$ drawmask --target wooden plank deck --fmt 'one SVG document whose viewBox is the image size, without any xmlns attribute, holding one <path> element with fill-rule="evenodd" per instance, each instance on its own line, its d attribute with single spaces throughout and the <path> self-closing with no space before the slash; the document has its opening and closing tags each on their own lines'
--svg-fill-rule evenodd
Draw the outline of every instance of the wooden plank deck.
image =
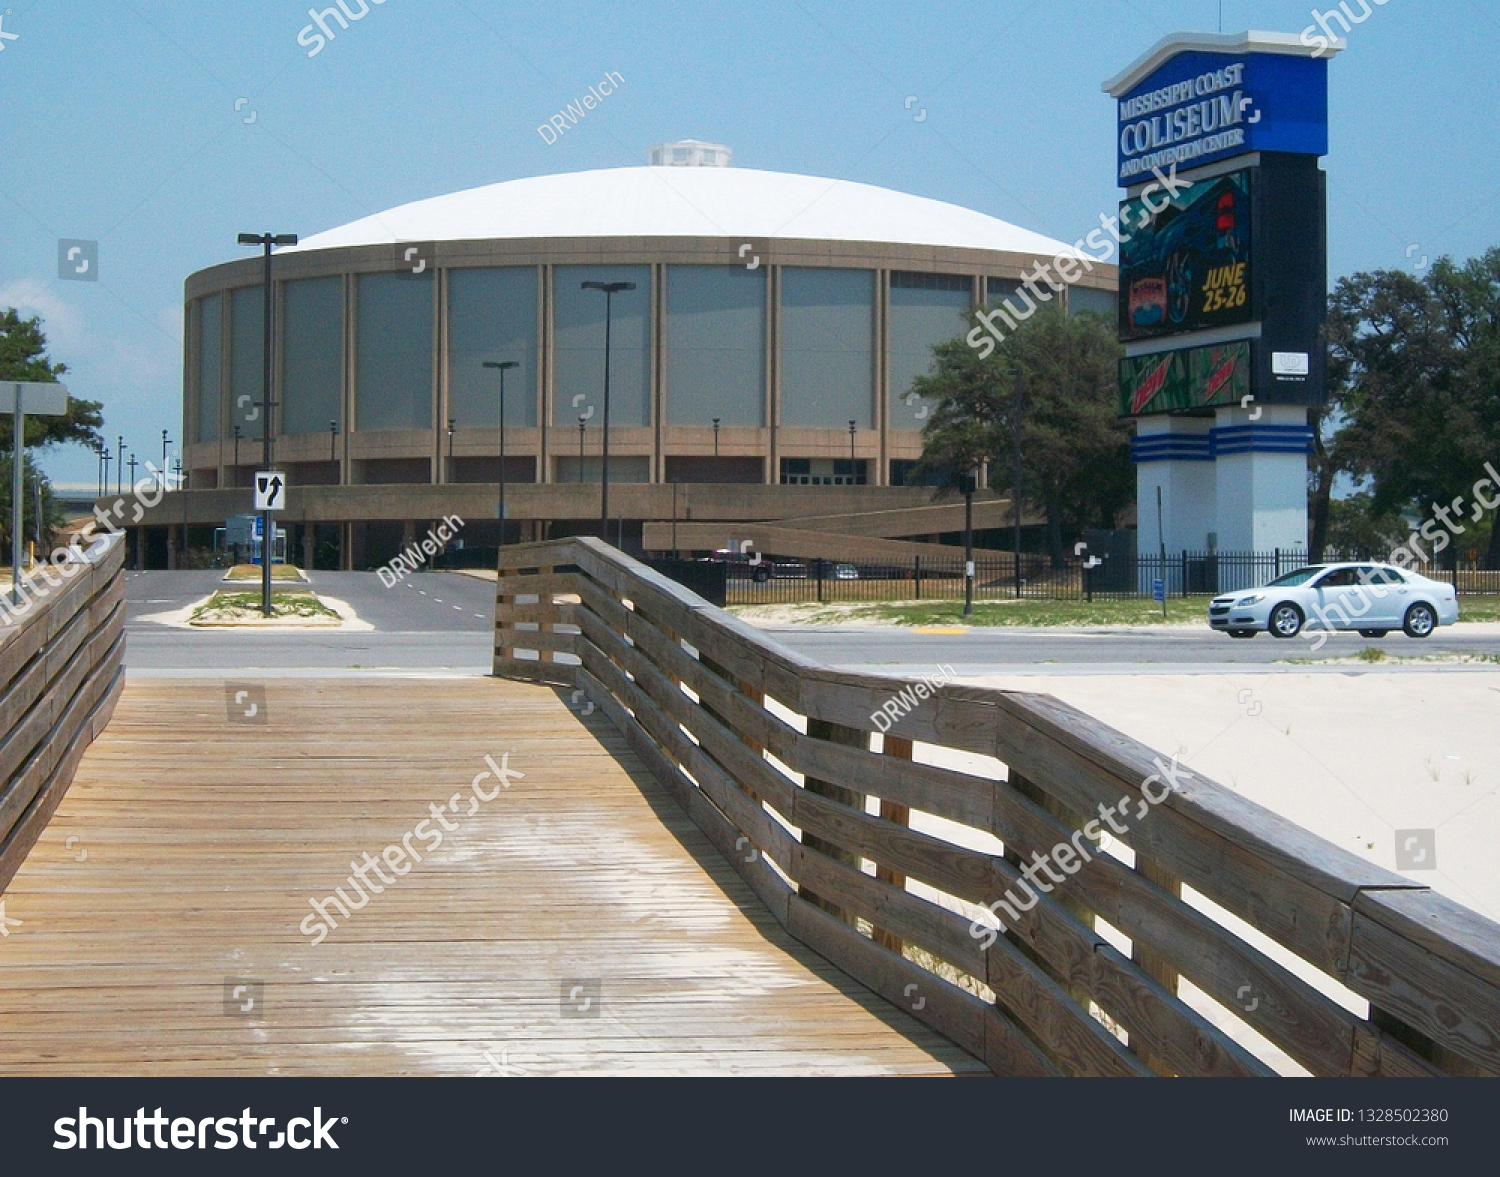
<svg viewBox="0 0 1500 1177">
<path fill-rule="evenodd" d="M 220 680 L 141 678 L 129 682 L 110 726 L 84 757 L 71 790 L 4 896 L 9 935 L 0 940 L 0 1074 L 475 1074 L 498 1063 L 512 1074 L 984 1074 L 982 1064 L 854 982 L 786 934 L 598 714 L 576 715 L 565 692 L 488 678 L 271 678 L 267 678 L 267 724 L 229 723 Z M 350 861 L 397 843 L 455 793 L 463 795 L 442 846 L 410 840 L 423 857 L 315 946 L 299 927 L 315 899 L 349 886 Z M 472 778 L 504 754 L 524 777 L 468 813 Z M 247 1017 L 226 1014 L 227 979 L 262 982 L 259 1005 Z"/>
</svg>

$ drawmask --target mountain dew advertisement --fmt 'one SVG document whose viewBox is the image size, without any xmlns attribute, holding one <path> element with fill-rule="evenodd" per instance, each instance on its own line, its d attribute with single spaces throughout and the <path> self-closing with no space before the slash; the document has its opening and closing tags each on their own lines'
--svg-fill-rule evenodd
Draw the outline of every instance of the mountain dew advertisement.
<svg viewBox="0 0 1500 1177">
<path fill-rule="evenodd" d="M 1138 416 L 1236 404 L 1251 392 L 1251 350 L 1249 341 L 1239 341 L 1216 346 L 1194 348 L 1125 358 L 1120 361 L 1120 416 Z"/>
</svg>

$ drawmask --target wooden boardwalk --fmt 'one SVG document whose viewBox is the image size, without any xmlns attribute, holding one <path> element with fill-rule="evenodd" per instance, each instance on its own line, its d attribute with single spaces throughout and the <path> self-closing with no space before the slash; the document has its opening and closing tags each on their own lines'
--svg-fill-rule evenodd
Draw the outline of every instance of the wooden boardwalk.
<svg viewBox="0 0 1500 1177">
<path fill-rule="evenodd" d="M 511 1074 L 985 1074 L 983 1065 L 790 938 L 643 767 L 600 713 L 578 715 L 565 692 L 496 679 L 271 677 L 260 722 L 229 722 L 221 680 L 144 678 L 129 682 L 110 727 L 85 755 L 72 788 L 3 898 L 9 935 L 0 940 L 0 1074 L 474 1074 L 497 1067 Z M 345 919 L 317 945 L 298 926 L 338 886 L 354 901 L 350 862 L 404 841 L 424 856 L 384 866 L 391 883 Z M 493 777 L 477 783 L 493 800 L 470 799 L 487 754 L 526 776 L 499 790 Z M 460 796 L 442 845 L 433 848 L 430 808 Z"/>
</svg>

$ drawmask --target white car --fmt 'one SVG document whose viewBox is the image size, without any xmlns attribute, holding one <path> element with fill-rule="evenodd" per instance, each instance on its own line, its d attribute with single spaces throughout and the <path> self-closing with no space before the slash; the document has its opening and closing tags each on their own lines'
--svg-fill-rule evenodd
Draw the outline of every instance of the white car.
<svg viewBox="0 0 1500 1177">
<path fill-rule="evenodd" d="M 1439 625 L 1451 625 L 1458 620 L 1459 606 L 1453 586 L 1385 563 L 1330 563 L 1310 566 L 1277 578 L 1266 586 L 1218 596 L 1209 604 L 1209 625 L 1236 638 L 1251 638 L 1264 629 L 1277 638 L 1290 639 L 1307 630 L 1350 630 L 1377 639 L 1398 628 L 1413 638 L 1427 638 Z"/>
</svg>

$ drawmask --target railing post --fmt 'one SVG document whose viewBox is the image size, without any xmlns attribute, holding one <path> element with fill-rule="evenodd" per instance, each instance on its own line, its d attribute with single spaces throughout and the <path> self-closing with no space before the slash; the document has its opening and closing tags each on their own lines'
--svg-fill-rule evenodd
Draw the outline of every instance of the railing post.
<svg viewBox="0 0 1500 1177">
<path fill-rule="evenodd" d="M 887 734 L 883 737 L 884 754 L 910 762 L 913 757 L 913 740 Z M 899 826 L 910 827 L 910 807 L 881 798 L 880 803 L 880 817 Z M 876 925 L 872 930 L 873 940 L 899 955 L 903 954 L 904 943 L 901 937 Z M 906 885 L 906 874 L 876 863 L 876 879 L 903 890 Z"/>
<path fill-rule="evenodd" d="M 914 559 L 915 599 L 922 600 L 922 580 L 921 557 L 917 555 Z"/>
<path fill-rule="evenodd" d="M 817 599 L 818 603 L 824 603 L 824 560 L 820 557 L 816 559 L 816 577 Z"/>
<path fill-rule="evenodd" d="M 1179 974 L 1166 957 L 1137 938 L 1132 942 L 1132 959 L 1142 970 L 1171 994 L 1177 995 Z M 1156 863 L 1137 852 L 1135 868 L 1136 872 L 1175 898 L 1181 900 L 1182 885 L 1181 880 Z M 1133 1047 L 1138 1056 L 1155 1070 L 1165 1073 L 1164 1065 L 1148 1051 Z"/>
<path fill-rule="evenodd" d="M 866 731 L 808 717 L 806 736 L 861 749 L 868 749 L 869 739 Z M 809 792 L 862 812 L 865 807 L 865 795 L 841 785 L 808 776 L 804 778 L 804 787 Z M 846 850 L 824 839 L 803 831 L 801 841 L 806 848 L 845 864 L 857 871 L 862 870 L 862 857 L 859 853 Z M 835 903 L 818 897 L 805 886 L 799 884 L 798 894 L 850 926 L 856 926 L 856 916 Z"/>
</svg>

